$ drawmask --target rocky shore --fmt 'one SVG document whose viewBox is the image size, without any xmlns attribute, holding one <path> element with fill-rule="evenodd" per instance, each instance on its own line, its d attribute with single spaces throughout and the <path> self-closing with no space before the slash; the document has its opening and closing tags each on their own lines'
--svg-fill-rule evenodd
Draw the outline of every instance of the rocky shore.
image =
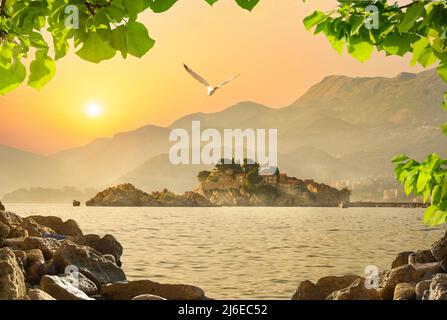
<svg viewBox="0 0 447 320">
<path fill-rule="evenodd" d="M 32 216 L 23 218 L 13 213 L 0 210 L 0 300 L 201 300 L 208 299 L 202 289 L 191 285 L 179 284 L 162 284 L 148 280 L 128 281 L 121 267 L 122 246 L 113 235 L 100 236 L 93 234 L 85 235 L 74 220 L 64 221 L 58 217 Z M 352 275 L 323 277 L 316 282 L 302 281 L 293 296 L 292 300 L 447 300 L 447 232 L 444 237 L 434 243 L 429 249 L 412 252 L 400 252 L 391 264 L 390 269 L 381 272 L 374 278 L 366 279 L 360 276 Z"/>
<path fill-rule="evenodd" d="M 161 207 L 165 206 L 178 207 L 201 207 L 214 206 L 211 202 L 203 196 L 194 192 L 186 192 L 182 195 L 177 195 L 165 189 L 160 192 L 153 192 L 150 194 L 136 188 L 131 184 L 122 184 L 117 186 L 111 187 L 99 193 L 94 197 L 86 202 L 86 206 L 98 206 L 121 207 Z"/>
<path fill-rule="evenodd" d="M 207 299 L 203 290 L 194 286 L 179 284 L 163 284 L 147 280 L 127 281 L 125 273 L 121 268 L 121 258 L 124 249 L 113 235 L 98 236 L 93 234 L 85 235 L 74 220 L 63 221 L 57 217 L 33 216 L 23 218 L 11 212 L 0 211 L 0 300 L 198 300 Z"/>
<path fill-rule="evenodd" d="M 371 276 L 367 279 L 356 275 L 334 276 L 323 277 L 316 282 L 304 281 L 300 283 L 297 290 L 292 299 L 297 300 L 447 300 L 447 231 L 444 237 L 434 243 L 429 249 L 423 250 L 399 253 L 391 264 L 390 269 L 381 272 L 375 276 Z"/>
</svg>

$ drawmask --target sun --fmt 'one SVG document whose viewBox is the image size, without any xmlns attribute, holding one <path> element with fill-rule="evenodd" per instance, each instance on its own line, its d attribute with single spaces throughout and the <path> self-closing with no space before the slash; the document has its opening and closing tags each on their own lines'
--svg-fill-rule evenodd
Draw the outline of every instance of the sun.
<svg viewBox="0 0 447 320">
<path fill-rule="evenodd" d="M 96 102 L 90 102 L 85 106 L 84 111 L 85 115 L 91 118 L 95 118 L 101 116 L 103 112 L 103 108 L 101 104 Z"/>
</svg>

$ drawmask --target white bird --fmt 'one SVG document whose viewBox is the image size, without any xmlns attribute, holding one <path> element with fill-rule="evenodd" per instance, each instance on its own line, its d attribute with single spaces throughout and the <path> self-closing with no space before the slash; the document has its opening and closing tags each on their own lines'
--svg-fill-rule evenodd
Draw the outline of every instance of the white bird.
<svg viewBox="0 0 447 320">
<path fill-rule="evenodd" d="M 184 63 L 184 67 L 189 74 L 205 86 L 206 86 L 208 92 L 208 96 L 212 96 L 217 90 L 221 88 L 225 85 L 239 77 L 240 74 L 239 74 L 228 80 L 223 82 L 217 86 L 213 86 L 209 84 L 209 82 L 195 72 L 185 64 Z"/>
</svg>

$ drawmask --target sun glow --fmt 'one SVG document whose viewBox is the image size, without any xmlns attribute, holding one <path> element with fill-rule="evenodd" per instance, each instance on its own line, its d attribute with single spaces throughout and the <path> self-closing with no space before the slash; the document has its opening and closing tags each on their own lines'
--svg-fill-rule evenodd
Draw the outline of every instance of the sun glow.
<svg viewBox="0 0 447 320">
<path fill-rule="evenodd" d="M 96 102 L 91 102 L 87 104 L 84 109 L 84 113 L 87 114 L 85 115 L 91 118 L 95 118 L 101 116 L 103 112 L 103 109 L 102 105 Z"/>
</svg>

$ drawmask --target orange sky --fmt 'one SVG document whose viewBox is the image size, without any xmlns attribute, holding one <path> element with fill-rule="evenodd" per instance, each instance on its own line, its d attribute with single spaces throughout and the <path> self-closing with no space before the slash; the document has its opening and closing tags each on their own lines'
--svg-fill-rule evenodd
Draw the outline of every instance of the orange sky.
<svg viewBox="0 0 447 320">
<path fill-rule="evenodd" d="M 142 59 L 130 58 L 123 60 L 119 54 L 113 60 L 96 65 L 81 61 L 73 53 L 57 63 L 57 75 L 41 92 L 24 86 L 0 98 L 0 144 L 46 154 L 70 147 L 84 144 L 99 136 L 110 136 L 115 133 L 134 129 L 147 124 L 168 125 L 179 117 L 194 112 L 209 112 L 218 111 L 238 102 L 249 100 L 275 107 L 287 106 L 325 76 L 332 74 L 341 74 L 353 76 L 393 76 L 403 71 L 415 72 L 420 70 L 409 67 L 409 58 L 386 57 L 376 54 L 371 61 L 361 64 L 346 54 L 342 58 L 331 48 L 324 36 L 315 36 L 305 30 L 302 23 L 303 17 L 316 8 L 331 9 L 336 1 L 314 0 L 304 3 L 300 0 L 275 0 L 261 0 L 258 6 L 250 13 L 237 7 L 233 0 L 221 0 L 211 8 L 204 0 L 180 0 L 170 11 L 161 14 L 145 13 L 141 18 L 148 28 L 151 36 L 157 40 L 155 47 Z M 182 67 L 183 61 L 212 81 L 219 82 L 240 72 L 242 76 L 213 96 L 207 97 L 204 88 L 187 74 Z M 94 119 L 86 117 L 83 111 L 85 105 L 92 101 L 100 102 L 104 107 L 104 115 Z"/>
</svg>

